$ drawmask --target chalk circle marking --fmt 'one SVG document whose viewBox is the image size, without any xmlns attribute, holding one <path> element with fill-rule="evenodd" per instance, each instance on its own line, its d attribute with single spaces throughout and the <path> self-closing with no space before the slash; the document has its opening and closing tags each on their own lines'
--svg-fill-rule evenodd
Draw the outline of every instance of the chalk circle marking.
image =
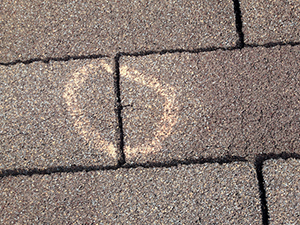
<svg viewBox="0 0 300 225">
<path fill-rule="evenodd" d="M 77 70 L 73 73 L 71 78 L 65 86 L 65 91 L 63 95 L 67 105 L 67 109 L 74 120 L 74 126 L 77 132 L 88 142 L 92 141 L 95 146 L 96 150 L 104 151 L 114 158 L 118 157 L 117 156 L 117 151 L 112 142 L 104 140 L 98 130 L 93 126 L 91 124 L 90 120 L 85 117 L 83 110 L 79 106 L 76 92 L 79 90 L 88 77 L 91 69 L 95 69 L 99 70 L 98 66 L 91 64 L 87 64 L 89 65 L 84 66 Z M 113 73 L 111 66 L 107 64 L 104 60 L 100 60 L 100 66 L 108 72 Z"/>
<path fill-rule="evenodd" d="M 178 112 L 178 107 L 175 106 L 176 92 L 175 88 L 167 84 L 163 85 L 153 76 L 149 75 L 145 76 L 137 70 L 129 68 L 126 66 L 121 66 L 120 71 L 121 75 L 133 81 L 152 89 L 165 98 L 164 111 L 161 120 L 159 124 L 163 124 L 159 128 L 154 137 L 150 143 L 144 143 L 136 147 L 125 146 L 124 150 L 127 157 L 131 157 L 139 153 L 146 154 L 158 152 L 162 147 L 160 143 L 171 134 L 172 128 L 177 122 Z M 74 126 L 78 133 L 88 142 L 93 141 L 97 150 L 103 151 L 108 150 L 105 152 L 113 157 L 117 157 L 117 153 L 113 143 L 103 140 L 99 132 L 84 115 L 83 111 L 79 106 L 76 91 L 80 89 L 82 85 L 88 77 L 90 69 L 100 69 L 92 64 L 88 64 L 75 71 L 72 75 L 72 77 L 65 86 L 65 91 L 63 95 L 66 101 L 67 109 L 74 120 Z M 112 74 L 113 70 L 111 66 L 104 61 L 106 60 L 100 60 L 100 66 L 109 73 Z"/>
<path fill-rule="evenodd" d="M 159 151 L 162 147 L 161 142 L 163 141 L 171 134 L 172 128 L 177 122 L 178 114 L 178 108 L 179 107 L 175 106 L 176 92 L 175 88 L 167 84 L 162 85 L 157 78 L 151 75 L 147 74 L 146 76 L 134 69 L 128 67 L 125 65 L 120 67 L 120 72 L 121 76 L 129 79 L 130 80 L 140 84 L 141 85 L 146 86 L 152 89 L 165 98 L 164 109 L 163 114 L 161 120 L 159 124 L 163 124 L 159 128 L 151 142 L 146 143 L 136 147 L 131 147 L 125 144 L 124 152 L 127 158 L 133 157 L 139 153 L 144 154 L 155 153 Z"/>
</svg>

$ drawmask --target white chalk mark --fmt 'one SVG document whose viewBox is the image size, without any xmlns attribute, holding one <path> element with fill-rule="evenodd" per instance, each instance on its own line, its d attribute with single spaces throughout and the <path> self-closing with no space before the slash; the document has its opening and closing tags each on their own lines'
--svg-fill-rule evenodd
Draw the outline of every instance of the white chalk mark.
<svg viewBox="0 0 300 225">
<path fill-rule="evenodd" d="M 150 143 L 146 143 L 136 147 L 131 147 L 125 144 L 124 150 L 126 157 L 130 158 L 138 153 L 144 154 L 155 153 L 159 151 L 162 148 L 161 143 L 163 140 L 171 134 L 172 128 L 177 122 L 178 112 L 178 108 L 179 107 L 175 106 L 176 92 L 175 88 L 167 84 L 162 85 L 154 76 L 148 74 L 144 75 L 138 71 L 134 69 L 129 68 L 125 65 L 120 68 L 120 72 L 121 76 L 125 77 L 131 80 L 147 87 L 151 88 L 159 94 L 165 98 L 164 111 L 160 123 L 156 125 L 161 125 L 155 135 L 155 136 Z"/>
<path fill-rule="evenodd" d="M 72 78 L 69 80 L 65 86 L 65 91 L 63 95 L 64 98 L 68 107 L 67 108 L 70 114 L 73 118 L 75 122 L 74 123 L 75 128 L 80 135 L 88 142 L 92 141 L 95 145 L 95 148 L 100 151 L 104 151 L 109 154 L 116 159 L 117 155 L 116 149 L 113 144 L 113 143 L 103 140 L 98 130 L 94 127 L 92 125 L 89 120 L 84 115 L 83 111 L 80 107 L 78 103 L 77 96 L 77 92 L 88 77 L 89 73 L 91 69 L 97 69 L 97 72 L 100 72 L 102 70 L 99 68 L 95 68 L 94 64 L 90 64 L 83 67 L 76 71 L 72 74 Z M 100 66 L 108 72 L 112 73 L 113 71 L 110 65 L 109 65 L 103 60 L 100 61 Z"/>
</svg>

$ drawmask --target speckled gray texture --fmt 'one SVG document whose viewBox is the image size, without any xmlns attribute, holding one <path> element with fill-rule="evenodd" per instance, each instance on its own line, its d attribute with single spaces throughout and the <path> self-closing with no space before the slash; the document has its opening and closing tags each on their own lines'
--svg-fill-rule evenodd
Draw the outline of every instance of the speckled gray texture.
<svg viewBox="0 0 300 225">
<path fill-rule="evenodd" d="M 74 56 L 79 55 L 102 54 L 113 56 L 118 52 L 133 52 L 168 49 L 176 49 L 180 48 L 189 49 L 208 47 L 230 47 L 235 46 L 237 39 L 235 24 L 235 18 L 232 0 L 221 0 L 182 1 L 158 0 L 146 1 L 112 0 L 108 1 L 102 0 L 53 1 L 31 0 L 21 0 L 17 2 L 9 0 L 5 0 L 1 2 L 0 25 L 0 62 L 8 62 L 16 60 L 27 60 L 31 58 L 64 57 L 68 55 Z"/>
<path fill-rule="evenodd" d="M 246 48 L 242 50 L 205 52 L 197 54 L 179 53 L 138 57 L 121 57 L 120 64 L 122 103 L 124 107 L 122 111 L 125 142 L 124 152 L 128 163 L 141 163 L 204 158 L 215 158 L 235 156 L 244 157 L 251 160 L 258 154 L 264 153 L 299 152 L 300 141 L 300 71 L 300 46 L 285 46 L 270 48 Z"/>
<path fill-rule="evenodd" d="M 115 224 L 193 224 L 199 223 L 204 224 L 261 224 L 260 202 L 255 170 L 252 164 L 236 162 L 231 164 L 212 164 L 194 165 L 163 168 L 144 168 L 109 170 L 104 171 L 71 173 L 10 177 L 0 179 L 0 191 L 1 205 L 0 220 L 2 224 L 12 223 L 29 224 L 35 223 L 66 224 L 82 224 L 86 223 Z"/>
<path fill-rule="evenodd" d="M 80 165 L 85 166 L 100 166 L 116 165 L 118 156 L 115 144 L 115 135 L 114 90 L 113 74 L 110 70 L 114 63 L 109 59 L 95 59 L 93 60 L 73 60 L 66 62 L 48 62 L 50 63 L 35 62 L 27 65 L 19 64 L 12 66 L 0 66 L 0 136 L 0 169 L 42 168 L 60 166 Z"/>
<path fill-rule="evenodd" d="M 243 26 L 244 40 L 246 44 L 257 44 L 262 45 L 262 44 L 282 42 L 284 43 L 289 42 L 300 42 L 300 1 L 298 0 L 252 0 L 240 0 L 240 4 L 242 16 Z"/>
<path fill-rule="evenodd" d="M 274 159 L 265 161 L 263 169 L 263 178 L 264 176 L 266 194 L 269 218 L 270 225 L 273 224 L 300 224 L 300 159 L 292 159 L 285 160 L 281 159 L 275 160 Z"/>
</svg>

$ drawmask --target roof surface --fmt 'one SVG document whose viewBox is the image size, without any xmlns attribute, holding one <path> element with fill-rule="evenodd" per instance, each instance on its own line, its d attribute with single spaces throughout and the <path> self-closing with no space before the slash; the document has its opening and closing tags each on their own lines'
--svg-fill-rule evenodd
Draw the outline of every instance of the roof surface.
<svg viewBox="0 0 300 225">
<path fill-rule="evenodd" d="M 300 47 L 300 6 L 297 0 L 281 1 L 260 0 L 256 1 L 232 0 L 220 1 L 80 1 L 5 1 L 1 2 L 0 25 L 0 168 L 1 224 L 38 224 L 45 223 L 70 224 L 259 224 L 300 223 L 299 161 L 300 157 Z"/>
</svg>

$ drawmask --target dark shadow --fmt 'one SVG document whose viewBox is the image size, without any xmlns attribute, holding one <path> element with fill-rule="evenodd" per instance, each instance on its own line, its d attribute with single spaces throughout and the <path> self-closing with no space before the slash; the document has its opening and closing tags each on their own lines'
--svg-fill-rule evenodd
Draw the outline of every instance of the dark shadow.
<svg viewBox="0 0 300 225">
<path fill-rule="evenodd" d="M 115 166 L 86 166 L 78 165 L 66 166 L 50 167 L 46 169 L 39 169 L 35 168 L 27 169 L 22 169 L 2 170 L 0 173 L 0 177 L 15 176 L 23 175 L 27 176 L 31 176 L 35 174 L 39 174 L 41 175 L 45 174 L 60 173 L 72 173 L 85 171 L 87 172 L 91 171 L 108 170 L 116 170 L 120 168 L 138 168 L 136 167 L 150 168 L 161 167 L 166 168 L 181 165 L 201 164 L 208 163 L 219 163 L 219 164 L 236 162 L 240 161 L 241 162 L 246 162 L 247 160 L 242 157 L 230 156 L 226 156 L 221 158 L 209 158 L 178 160 L 174 160 L 166 162 L 151 163 L 141 164 L 125 164 L 124 165 L 125 161 L 123 157 L 124 162 L 120 162 Z"/>
<path fill-rule="evenodd" d="M 116 130 L 117 138 L 116 136 L 117 146 L 120 152 L 120 155 L 118 161 L 118 167 L 121 167 L 124 163 L 125 165 L 124 143 L 123 125 L 122 118 L 122 107 L 121 100 L 120 81 L 120 71 L 119 60 L 121 56 L 120 54 L 117 54 L 114 59 L 115 61 L 115 70 L 114 79 L 115 99 L 115 111 L 117 119 L 117 125 Z"/>
<path fill-rule="evenodd" d="M 295 46 L 300 45 L 300 42 L 272 42 L 260 45 L 258 44 L 243 44 L 240 40 L 237 46 L 224 48 L 226 47 L 210 47 L 194 49 L 168 49 L 157 51 L 143 51 L 131 53 L 125 52 L 118 52 L 114 59 L 119 58 L 122 56 L 144 56 L 154 54 L 159 54 L 161 55 L 171 53 L 196 53 L 216 51 L 218 50 L 229 51 L 240 49 L 246 47 L 250 48 L 259 47 L 264 47 L 268 48 L 278 46 L 283 46 L 288 45 Z M 49 58 L 43 59 L 37 58 L 21 61 L 23 60 L 18 60 L 6 63 L 4 63 L 0 62 L 0 65 L 9 66 L 14 65 L 19 63 L 28 64 L 35 62 L 41 62 L 48 63 L 51 61 L 63 61 L 83 59 L 95 59 L 99 58 L 110 57 L 111 56 L 103 55 L 90 55 L 86 56 L 68 56 L 60 58 Z"/>
<path fill-rule="evenodd" d="M 73 165 L 71 166 L 65 166 L 51 167 L 44 169 L 30 168 L 32 169 L 19 169 L 3 170 L 0 172 L 0 176 L 1 178 L 11 176 L 18 176 L 22 175 L 27 176 L 31 176 L 36 174 L 41 175 L 57 173 L 71 173 L 87 171 L 86 172 L 92 171 L 107 170 L 116 170 L 117 168 L 118 167 L 110 166 L 105 166 L 107 167 L 99 166 L 81 166 Z"/>
<path fill-rule="evenodd" d="M 283 46 L 288 45 L 295 46 L 300 45 L 300 42 L 268 42 L 270 43 L 261 44 L 263 45 L 255 44 L 245 44 L 245 47 L 253 48 L 256 47 L 261 47 L 270 48 L 278 46 Z"/>
<path fill-rule="evenodd" d="M 245 46 L 244 39 L 244 35 L 242 30 L 243 26 L 242 19 L 242 13 L 241 13 L 239 0 L 233 0 L 234 5 L 234 9 L 236 25 L 236 31 L 239 37 L 239 41 L 237 43 L 237 47 L 241 49 L 242 48 Z"/>
<path fill-rule="evenodd" d="M 247 162 L 247 161 L 244 157 L 232 156 L 224 156 L 226 157 L 216 158 L 208 158 L 190 159 L 178 160 L 174 160 L 163 162 L 158 162 L 135 164 L 124 164 L 123 168 L 135 168 L 139 167 L 148 168 L 162 168 L 175 167 L 179 165 L 188 165 L 203 164 L 208 163 L 212 164 L 213 163 L 217 163 L 221 165 L 225 163 L 240 162 Z"/>
<path fill-rule="evenodd" d="M 39 58 L 35 58 L 27 60 L 18 60 L 7 63 L 4 63 L 0 62 L 0 65 L 8 66 L 15 65 L 19 63 L 28 64 L 35 62 L 41 62 L 48 63 L 51 61 L 67 61 L 71 60 L 88 59 L 96 59 L 100 58 L 109 57 L 105 55 L 90 55 L 84 56 L 86 55 L 82 55 L 80 56 L 68 56 L 62 57 L 44 58 L 46 59 Z"/>
</svg>

